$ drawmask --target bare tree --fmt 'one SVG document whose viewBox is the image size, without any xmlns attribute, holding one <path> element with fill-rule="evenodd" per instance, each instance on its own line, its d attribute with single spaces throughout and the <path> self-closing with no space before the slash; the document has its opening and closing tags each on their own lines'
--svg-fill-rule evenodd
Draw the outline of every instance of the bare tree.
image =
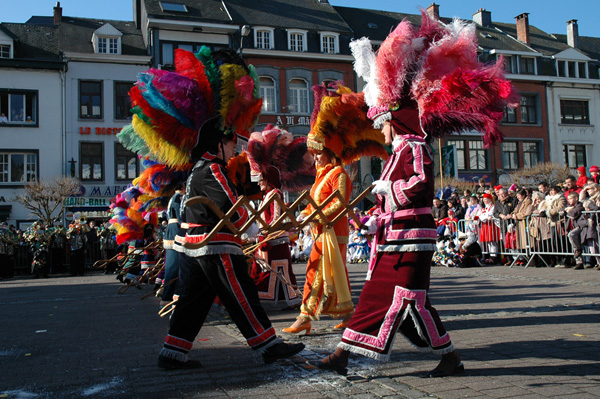
<svg viewBox="0 0 600 399">
<path fill-rule="evenodd" d="M 565 181 L 566 177 L 572 174 L 567 165 L 549 162 L 545 163 L 538 163 L 535 167 L 521 169 L 510 173 L 511 174 L 505 173 L 508 177 L 509 183 L 514 183 L 518 186 L 537 187 L 538 183 L 545 181 L 551 186 L 560 184 Z"/>
<path fill-rule="evenodd" d="M 75 195 L 79 192 L 80 185 L 78 180 L 70 177 L 58 177 L 49 182 L 41 180 L 27 183 L 24 187 L 25 192 L 15 196 L 13 200 L 21 204 L 39 219 L 43 221 L 47 224 L 51 223 L 53 219 L 61 217 L 64 212 L 64 202 L 66 198 Z M 58 214 L 54 215 L 58 208 L 59 210 Z"/>
</svg>

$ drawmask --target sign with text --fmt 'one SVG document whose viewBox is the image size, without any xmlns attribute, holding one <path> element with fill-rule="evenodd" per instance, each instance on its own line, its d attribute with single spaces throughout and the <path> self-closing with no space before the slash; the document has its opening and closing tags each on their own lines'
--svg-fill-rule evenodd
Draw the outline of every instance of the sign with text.
<svg viewBox="0 0 600 399">
<path fill-rule="evenodd" d="M 81 197 L 69 197 L 65 199 L 65 207 L 93 207 L 104 206 L 108 208 L 110 204 L 110 198 L 103 198 Z"/>
<path fill-rule="evenodd" d="M 80 126 L 80 130 L 79 131 L 80 135 L 91 135 L 93 131 L 96 135 L 115 135 L 119 133 L 122 129 L 122 127 L 97 127 L 93 128 L 88 126 L 89 127 Z"/>
</svg>

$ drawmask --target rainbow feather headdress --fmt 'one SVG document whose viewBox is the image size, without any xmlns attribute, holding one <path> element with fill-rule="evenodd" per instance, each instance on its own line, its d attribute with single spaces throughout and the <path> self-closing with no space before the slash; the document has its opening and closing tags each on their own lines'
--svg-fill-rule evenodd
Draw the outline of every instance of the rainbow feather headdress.
<svg viewBox="0 0 600 399">
<path fill-rule="evenodd" d="M 207 47 L 202 47 L 197 54 L 182 50 L 175 50 L 175 71 L 153 69 L 140 73 L 136 84 L 130 91 L 133 116 L 131 125 L 124 128 L 118 136 L 123 145 L 140 156 L 146 168 L 133 182 L 133 188 L 114 199 L 112 223 L 116 225 L 119 235 L 128 239 L 142 238 L 143 226 L 153 219 L 147 215 L 165 210 L 169 199 L 174 193 L 177 186 L 184 183 L 193 165 L 194 157 L 214 148 L 214 144 L 225 138 L 248 137 L 259 116 L 262 104 L 259 92 L 258 77 L 253 66 L 246 66 L 243 61 L 234 51 L 229 49 L 213 52 Z M 208 122 L 217 125 L 206 130 L 201 128 Z"/>
<path fill-rule="evenodd" d="M 364 89 L 365 100 L 369 107 L 369 116 L 374 122 L 374 126 L 381 127 L 384 121 L 393 119 L 393 112 L 408 104 L 417 104 L 420 129 L 425 137 L 434 137 L 474 130 L 483 134 L 484 145 L 488 147 L 504 138 L 498 127 L 503 116 L 504 108 L 518 106 L 519 96 L 510 83 L 504 78 L 502 57 L 493 65 L 484 65 L 477 60 L 476 26 L 456 19 L 450 24 L 445 26 L 431 18 L 422 10 L 422 24 L 417 31 L 408 20 L 403 20 L 388 36 L 381 45 L 376 55 L 368 38 L 362 38 L 352 42 L 350 46 L 355 59 L 354 71 L 367 82 Z"/>
<path fill-rule="evenodd" d="M 251 133 L 248 143 L 247 155 L 250 166 L 252 177 L 269 176 L 269 167 L 274 166 L 279 171 L 282 188 L 287 191 L 298 192 L 310 188 L 314 182 L 316 174 L 313 158 L 308 151 L 305 136 L 294 138 L 292 134 L 276 126 L 267 125 L 264 131 Z"/>
<path fill-rule="evenodd" d="M 308 147 L 317 150 L 329 149 L 346 165 L 358 160 L 362 156 L 376 156 L 386 159 L 387 155 L 384 146 L 384 138 L 380 131 L 374 128 L 372 122 L 367 116 L 368 108 L 364 100 L 364 93 L 356 93 L 339 82 L 330 84 L 331 91 L 324 84 L 313 86 L 314 98 L 314 108 L 311 118 L 311 129 L 308 135 L 307 142 Z"/>
</svg>

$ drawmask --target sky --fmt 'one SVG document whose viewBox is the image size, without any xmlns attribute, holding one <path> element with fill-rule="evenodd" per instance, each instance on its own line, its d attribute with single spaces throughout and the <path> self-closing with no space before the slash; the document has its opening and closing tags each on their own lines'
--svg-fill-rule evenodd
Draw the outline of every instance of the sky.
<svg viewBox="0 0 600 399">
<path fill-rule="evenodd" d="M 445 17 L 457 17 L 465 19 L 472 19 L 472 14 L 480 8 L 484 8 L 491 12 L 493 21 L 508 23 L 515 23 L 514 17 L 525 12 L 529 13 L 529 20 L 531 24 L 548 33 L 566 34 L 567 21 L 573 19 L 578 20 L 580 36 L 591 36 L 600 37 L 600 30 L 596 28 L 597 19 L 600 14 L 600 0 L 580 0 L 574 3 L 563 0 L 505 0 L 501 2 L 497 0 L 453 0 L 446 2 L 442 0 L 436 0 L 436 4 L 440 4 L 440 16 Z M 100 1 L 84 0 L 60 0 L 64 15 L 91 18 L 123 20 L 132 20 L 132 0 L 104 0 Z M 56 0 L 18 0 L 18 6 L 10 5 L 11 0 L 0 0 L 4 5 L 0 14 L 0 22 L 26 22 L 32 15 L 45 16 L 51 16 Z M 414 14 L 418 13 L 421 6 L 426 8 L 433 1 L 429 0 L 419 3 L 414 1 L 396 0 L 330 0 L 331 5 L 375 9 Z"/>
</svg>

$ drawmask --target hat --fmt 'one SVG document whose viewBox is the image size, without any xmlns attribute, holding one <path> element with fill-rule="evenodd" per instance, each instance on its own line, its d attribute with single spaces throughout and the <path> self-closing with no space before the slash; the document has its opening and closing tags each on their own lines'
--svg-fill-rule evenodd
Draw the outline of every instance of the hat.
<svg viewBox="0 0 600 399">
<path fill-rule="evenodd" d="M 307 142 L 308 149 L 319 150 L 328 149 L 345 164 L 349 164 L 359 159 L 363 156 L 376 156 L 385 160 L 388 156 L 384 146 L 384 138 L 379 129 L 374 128 L 372 122 L 367 116 L 368 108 L 364 100 L 364 94 L 354 92 L 340 82 L 329 83 L 329 88 L 324 84 L 313 86 L 314 98 L 314 108 L 311 118 L 311 129 L 308 135 Z"/>
<path fill-rule="evenodd" d="M 600 172 L 600 168 L 598 166 L 594 165 L 590 167 L 589 170 L 590 174 L 592 172 Z"/>
<path fill-rule="evenodd" d="M 458 234 L 457 238 L 460 240 L 465 239 L 467 238 L 467 234 L 463 232 L 458 232 Z"/>
<path fill-rule="evenodd" d="M 503 116 L 505 106 L 512 108 L 519 106 L 519 96 L 510 83 L 503 75 L 504 60 L 500 56 L 495 65 L 484 65 L 477 60 L 476 26 L 457 19 L 452 23 L 445 25 L 431 18 L 422 10 L 422 20 L 418 30 L 406 18 L 388 35 L 375 54 L 368 37 L 351 42 L 350 46 L 355 59 L 354 67 L 357 75 L 367 82 L 364 89 L 366 102 L 369 107 L 369 116 L 374 122 L 374 126 L 381 127 L 384 121 L 389 121 L 396 127 L 395 122 L 402 122 L 411 134 L 417 134 L 426 138 L 433 136 L 439 137 L 459 132 L 476 130 L 482 133 L 485 148 L 504 138 L 498 127 Z M 398 112 L 404 109 L 408 112 Z"/>
<path fill-rule="evenodd" d="M 488 199 L 493 200 L 493 196 L 491 194 L 487 193 L 486 192 L 483 196 L 483 198 L 487 198 Z"/>
<path fill-rule="evenodd" d="M 509 188 L 509 189 L 507 190 L 516 192 L 517 188 L 515 184 L 513 183 Z"/>
<path fill-rule="evenodd" d="M 494 190 L 498 191 L 499 190 L 503 188 L 503 186 L 501 185 L 496 185 L 498 186 L 494 186 Z"/>
<path fill-rule="evenodd" d="M 455 211 L 452 209 L 448 209 L 447 213 L 450 214 L 450 213 L 455 214 Z"/>
<path fill-rule="evenodd" d="M 271 167 L 276 168 L 279 179 L 279 188 L 295 192 L 302 191 L 311 187 L 315 179 L 316 171 L 313 158 L 308 152 L 306 136 L 294 138 L 292 134 L 278 127 L 268 124 L 262 132 L 255 132 L 251 134 L 248 143 L 247 154 L 250 165 L 251 181 L 258 181 L 261 177 L 267 177 L 270 184 L 273 180 Z"/>
</svg>

